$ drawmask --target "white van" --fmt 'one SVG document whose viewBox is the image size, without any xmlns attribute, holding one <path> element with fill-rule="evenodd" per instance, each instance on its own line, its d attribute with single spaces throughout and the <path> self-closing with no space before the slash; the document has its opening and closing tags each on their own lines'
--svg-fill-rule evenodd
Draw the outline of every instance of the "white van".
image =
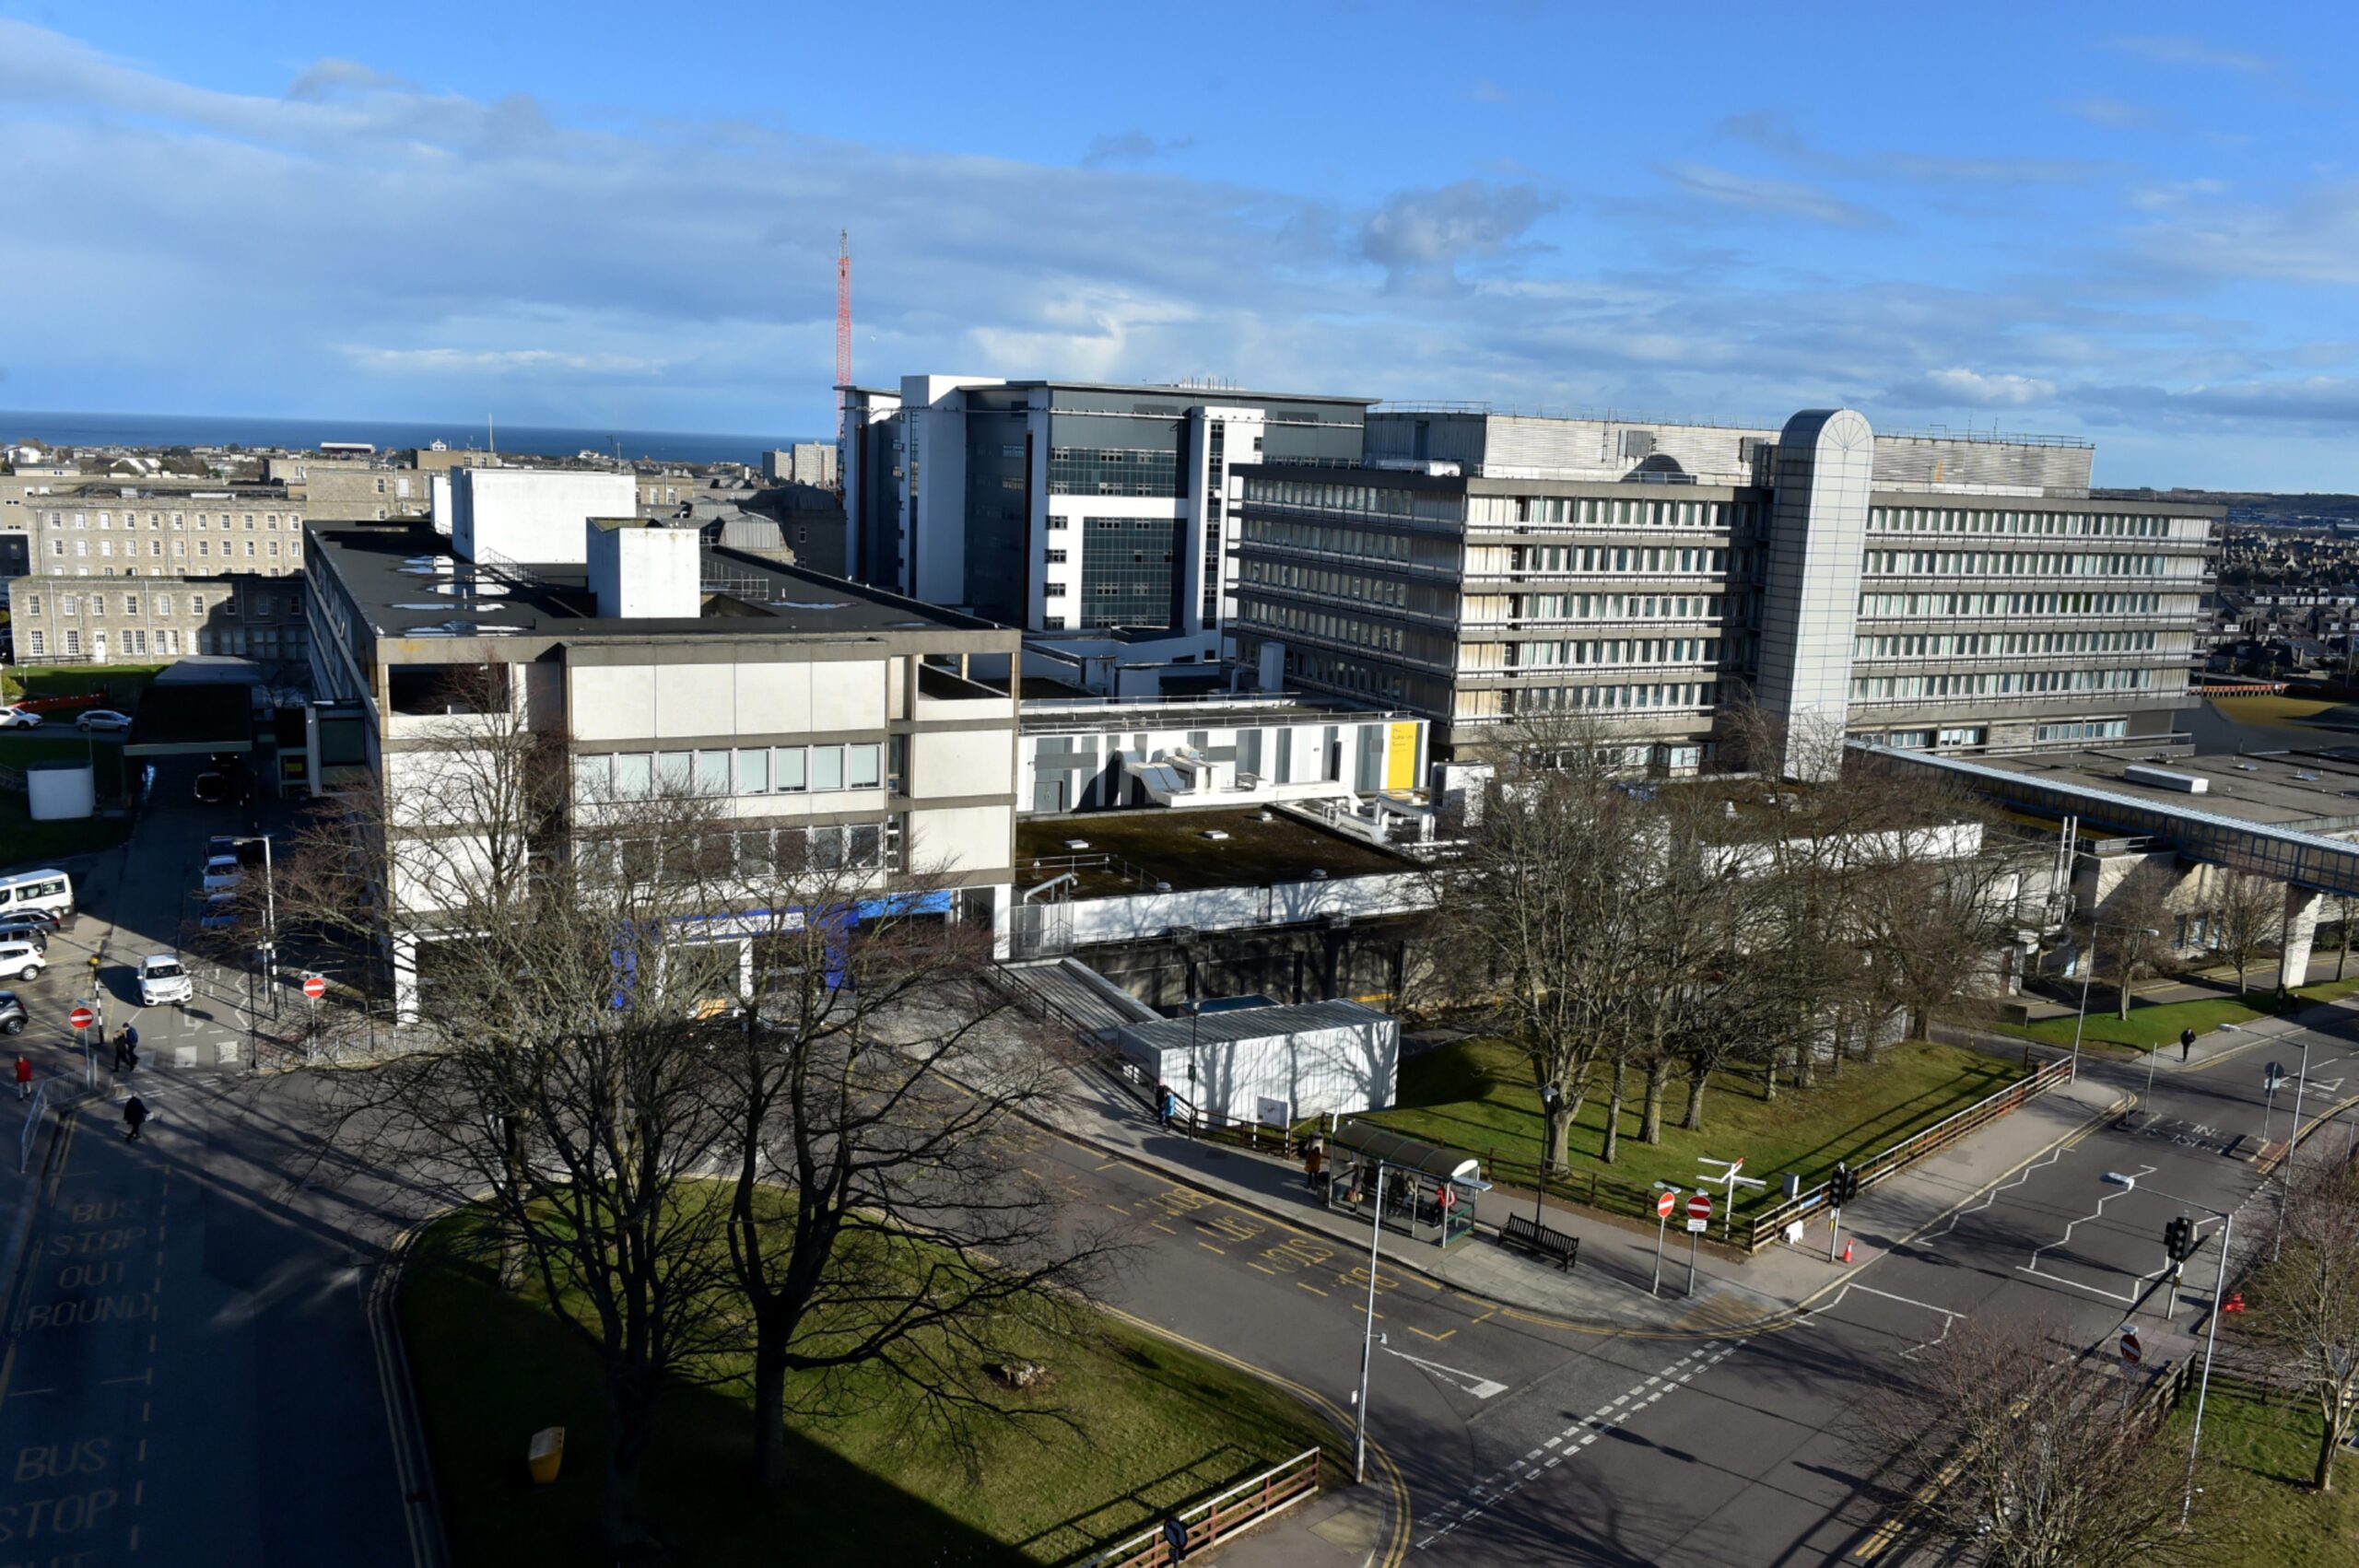
<svg viewBox="0 0 2359 1568">
<path fill-rule="evenodd" d="M 73 915 L 75 908 L 72 883 L 67 874 L 54 869 L 0 877 L 0 918 L 39 910 L 46 911 L 61 921 Z"/>
</svg>

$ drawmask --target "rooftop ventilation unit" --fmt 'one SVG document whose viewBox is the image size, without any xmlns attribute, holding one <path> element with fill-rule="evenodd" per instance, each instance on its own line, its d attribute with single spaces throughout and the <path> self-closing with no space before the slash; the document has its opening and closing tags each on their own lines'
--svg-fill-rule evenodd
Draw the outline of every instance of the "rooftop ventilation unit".
<svg viewBox="0 0 2359 1568">
<path fill-rule="evenodd" d="M 2127 781 L 2194 794 L 2208 793 L 2211 780 L 2204 777 L 2180 774 L 2162 768 L 2130 764 L 2124 768 L 2123 777 Z"/>
</svg>

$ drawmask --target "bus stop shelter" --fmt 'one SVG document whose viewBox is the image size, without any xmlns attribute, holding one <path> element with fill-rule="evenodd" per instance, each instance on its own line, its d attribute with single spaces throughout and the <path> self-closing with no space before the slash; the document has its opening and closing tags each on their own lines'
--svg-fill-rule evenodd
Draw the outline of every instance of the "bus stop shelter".
<svg viewBox="0 0 2359 1568">
<path fill-rule="evenodd" d="M 1377 1125 L 1346 1120 L 1329 1136 L 1327 1207 L 1366 1219 L 1373 1212 L 1380 1227 L 1445 1249 L 1473 1234 L 1478 1197 L 1490 1187 L 1480 1176 L 1479 1162 L 1462 1152 L 1424 1142 Z"/>
</svg>

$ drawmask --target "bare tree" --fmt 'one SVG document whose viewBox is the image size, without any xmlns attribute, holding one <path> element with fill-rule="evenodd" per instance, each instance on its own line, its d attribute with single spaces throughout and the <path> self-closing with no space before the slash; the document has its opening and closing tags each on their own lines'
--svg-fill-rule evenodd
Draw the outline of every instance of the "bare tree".
<svg viewBox="0 0 2359 1568">
<path fill-rule="evenodd" d="M 2273 1223 L 2270 1260 L 2261 1262 L 2246 1291 L 2251 1307 L 2243 1330 L 2283 1375 L 2294 1380 L 2318 1412 L 2321 1423 L 2312 1484 L 2322 1492 L 2333 1488 L 2334 1464 L 2359 1415 L 2359 1170 L 2340 1161 L 2309 1163 L 2292 1173 L 2283 1207 Z"/>
<path fill-rule="evenodd" d="M 2176 1450 L 2157 1441 L 2161 1410 L 2135 1406 L 2116 1370 L 2062 1342 L 2051 1325 L 2005 1316 L 1960 1319 L 1942 1340 L 1907 1362 L 1853 1410 L 1848 1436 L 1876 1490 L 1926 1536 L 2002 1568 L 2132 1568 L 2191 1561 L 2198 1538 L 2178 1528 L 2184 1473 Z"/>
<path fill-rule="evenodd" d="M 2247 990 L 2246 973 L 2264 949 L 2276 939 L 2283 900 L 2279 883 L 2245 871 L 2215 868 L 2210 875 L 2205 912 L 2212 942 L 2223 957 L 2236 967 L 2239 994 Z"/>
<path fill-rule="evenodd" d="M 2170 919 L 2168 874 L 2160 865 L 2148 861 L 2134 867 L 2084 924 L 2088 928 L 2085 952 L 2096 976 L 2108 978 L 2116 991 L 2118 1017 L 2125 1021 L 2130 1015 L 2133 987 L 2142 974 L 2165 961 L 2171 949 L 2163 934 Z"/>
<path fill-rule="evenodd" d="M 852 1368 L 884 1366 L 910 1403 L 910 1421 L 957 1445 L 973 1418 L 1007 1418 L 1010 1409 L 990 1396 L 989 1369 L 1010 1360 L 1009 1334 L 1022 1325 L 1062 1321 L 1111 1249 L 1099 1230 L 1065 1226 L 1055 1191 L 1023 1169 L 1031 1133 L 1022 1117 L 1053 1089 L 1059 1058 L 990 982 L 991 928 L 945 921 L 955 890 L 947 875 L 903 874 L 883 896 L 874 885 L 879 857 L 857 847 L 782 828 L 761 860 L 741 855 L 737 874 L 759 890 L 745 1012 L 713 1040 L 720 1113 L 729 1121 L 727 1261 L 730 1291 L 744 1305 L 754 1356 L 754 1446 L 757 1483 L 775 1489 L 789 1480 L 784 1422 L 789 1409 L 824 1405 Z"/>
</svg>

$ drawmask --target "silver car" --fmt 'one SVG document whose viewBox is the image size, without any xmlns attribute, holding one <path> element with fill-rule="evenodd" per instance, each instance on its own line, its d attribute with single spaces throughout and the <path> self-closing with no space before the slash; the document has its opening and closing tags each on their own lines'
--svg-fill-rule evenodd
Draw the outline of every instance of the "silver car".
<svg viewBox="0 0 2359 1568">
<path fill-rule="evenodd" d="M 144 956 L 138 964 L 137 977 L 142 1006 L 183 1005 L 194 999 L 193 978 L 175 954 L 160 954 Z"/>
</svg>

